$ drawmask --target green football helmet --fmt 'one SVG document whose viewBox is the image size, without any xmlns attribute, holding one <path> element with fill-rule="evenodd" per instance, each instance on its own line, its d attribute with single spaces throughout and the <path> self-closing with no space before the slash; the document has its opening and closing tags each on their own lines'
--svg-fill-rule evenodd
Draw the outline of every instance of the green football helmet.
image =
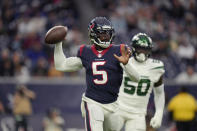
<svg viewBox="0 0 197 131">
<path fill-rule="evenodd" d="M 139 33 L 135 35 L 132 39 L 131 46 L 133 53 L 135 59 L 139 62 L 143 62 L 147 60 L 150 56 L 152 51 L 153 45 L 151 38 L 146 34 L 144 33 Z"/>
</svg>

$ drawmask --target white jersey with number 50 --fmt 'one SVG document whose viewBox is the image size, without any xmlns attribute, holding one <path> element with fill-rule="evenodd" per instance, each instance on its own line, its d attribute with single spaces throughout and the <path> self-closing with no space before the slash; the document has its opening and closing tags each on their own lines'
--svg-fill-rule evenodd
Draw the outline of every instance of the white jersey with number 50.
<svg viewBox="0 0 197 131">
<path fill-rule="evenodd" d="M 136 82 L 130 79 L 127 75 L 125 71 L 124 71 L 122 83 L 120 89 L 118 100 L 119 106 L 119 108 L 129 112 L 135 113 L 139 113 L 146 114 L 147 106 L 149 99 L 151 93 L 154 86 L 154 83 L 158 82 L 158 81 L 165 71 L 164 69 L 164 65 L 161 61 L 149 58 L 145 62 L 141 63 L 137 62 L 132 56 L 129 61 L 129 62 L 135 66 L 140 76 L 140 78 L 139 82 Z"/>
</svg>

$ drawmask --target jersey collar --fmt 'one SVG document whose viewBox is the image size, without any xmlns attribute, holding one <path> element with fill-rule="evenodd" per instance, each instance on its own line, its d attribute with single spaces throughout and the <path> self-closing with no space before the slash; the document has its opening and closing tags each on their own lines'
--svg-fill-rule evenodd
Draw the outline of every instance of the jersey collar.
<svg viewBox="0 0 197 131">
<path fill-rule="evenodd" d="M 107 48 L 101 51 L 102 52 L 97 51 L 95 45 L 91 45 L 93 46 L 91 48 L 93 52 L 96 56 L 100 58 L 101 57 L 112 47 L 112 44 L 109 44 L 111 45 Z"/>
</svg>

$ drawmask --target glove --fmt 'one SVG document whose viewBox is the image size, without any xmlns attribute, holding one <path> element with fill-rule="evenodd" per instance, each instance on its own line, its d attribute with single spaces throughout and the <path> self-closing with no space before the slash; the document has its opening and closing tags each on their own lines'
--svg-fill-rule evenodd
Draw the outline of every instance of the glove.
<svg viewBox="0 0 197 131">
<path fill-rule="evenodd" d="M 156 116 L 155 116 L 151 119 L 150 123 L 151 127 L 155 128 L 159 128 L 161 125 L 162 119 L 160 117 Z"/>
</svg>

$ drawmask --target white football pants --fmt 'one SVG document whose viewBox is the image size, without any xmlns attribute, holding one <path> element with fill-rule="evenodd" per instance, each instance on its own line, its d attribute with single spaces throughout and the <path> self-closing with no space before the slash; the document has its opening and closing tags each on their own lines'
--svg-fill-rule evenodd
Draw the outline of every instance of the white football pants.
<svg viewBox="0 0 197 131">
<path fill-rule="evenodd" d="M 117 106 L 113 106 L 115 105 L 115 103 L 109 104 L 98 104 L 93 102 L 87 102 L 82 100 L 81 107 L 82 116 L 85 118 L 85 123 L 86 131 L 110 131 L 109 123 L 112 123 L 110 122 L 109 121 L 109 117 L 111 113 L 112 115 L 113 110 L 110 110 L 114 108 L 114 111 Z"/>
<path fill-rule="evenodd" d="M 109 123 L 110 121 L 109 126 L 111 131 L 120 131 L 123 127 L 125 124 L 125 131 L 145 131 L 146 129 L 146 124 L 145 115 L 143 114 L 136 114 L 124 111 L 125 110 L 118 109 L 115 113 L 111 114 L 109 118 Z"/>
</svg>

